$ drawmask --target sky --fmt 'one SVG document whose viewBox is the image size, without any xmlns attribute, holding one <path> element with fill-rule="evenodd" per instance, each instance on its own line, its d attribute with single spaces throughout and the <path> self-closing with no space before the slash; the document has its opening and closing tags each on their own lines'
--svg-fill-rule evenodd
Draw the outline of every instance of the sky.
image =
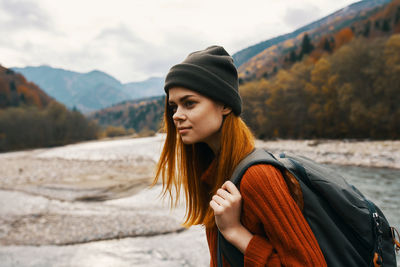
<svg viewBox="0 0 400 267">
<path fill-rule="evenodd" d="M 0 0 L 0 65 L 8 68 L 45 65 L 80 72 L 88 72 L 94 70 L 104 71 L 124 83 L 144 80 L 153 76 L 164 77 L 171 66 L 180 62 L 191 52 L 203 49 L 213 44 L 222 45 L 232 55 L 240 50 L 263 41 L 295 30 L 300 27 L 332 13 L 357 1 L 350 0 L 192 0 Z"/>
</svg>

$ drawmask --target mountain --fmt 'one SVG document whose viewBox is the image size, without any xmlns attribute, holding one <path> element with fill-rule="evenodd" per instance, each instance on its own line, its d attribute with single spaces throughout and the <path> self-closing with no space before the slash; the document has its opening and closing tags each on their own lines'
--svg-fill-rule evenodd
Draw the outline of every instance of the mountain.
<svg viewBox="0 0 400 267">
<path fill-rule="evenodd" d="M 125 93 L 126 92 L 131 95 L 132 99 L 136 99 L 154 96 L 160 96 L 164 94 L 164 78 L 157 77 L 153 77 L 141 82 L 133 82 L 122 85 L 124 86 Z"/>
<path fill-rule="evenodd" d="M 32 148 L 64 145 L 84 140 L 88 140 L 97 138 L 99 128 L 97 124 L 84 117 L 80 112 L 68 110 L 65 106 L 55 100 L 48 95 L 35 84 L 27 81 L 23 75 L 5 67 L 0 66 L 0 152 Z"/>
<path fill-rule="evenodd" d="M 335 30 L 335 29 L 347 26 L 355 20 L 359 19 L 360 17 L 364 18 L 368 16 L 368 11 L 388 3 L 392 0 L 364 0 L 350 5 L 331 14 L 296 30 L 291 33 L 285 34 L 259 43 L 241 50 L 232 56 L 237 67 L 241 66 L 253 57 L 268 48 L 298 36 L 303 33 L 312 31 L 316 29 L 331 27 L 330 30 Z"/>
<path fill-rule="evenodd" d="M 138 133 L 147 131 L 149 130 L 156 131 L 160 130 L 164 110 L 165 96 L 154 96 L 147 98 L 132 100 L 122 102 L 115 105 L 92 113 L 88 115 L 89 119 L 95 120 L 102 126 L 110 125 L 117 126 L 122 126 L 127 129 L 133 129 Z"/>
<path fill-rule="evenodd" d="M 15 71 L 21 73 L 29 80 L 37 84 L 50 95 L 70 108 L 74 107 L 85 113 L 101 109 L 126 100 L 140 98 L 148 96 L 164 94 L 161 84 L 162 78 L 151 78 L 142 82 L 123 84 L 113 77 L 106 73 L 96 70 L 86 73 L 81 73 L 57 68 L 53 68 L 49 66 L 41 66 L 35 67 L 29 66 L 22 68 L 11 68 Z"/>
<path fill-rule="evenodd" d="M 288 67 L 292 63 L 301 59 L 304 54 L 308 54 L 315 48 L 313 59 L 315 62 L 324 52 L 331 52 L 352 39 L 354 35 L 372 39 L 381 36 L 388 36 L 397 32 L 397 28 L 399 24 L 400 13 L 398 0 L 389 1 L 383 0 L 370 0 L 358 2 L 336 12 L 320 20 L 299 29 L 284 38 L 276 38 L 266 41 L 274 44 L 266 48 L 240 65 L 239 72 L 240 82 L 244 82 L 262 78 L 267 78 L 276 73 L 279 69 Z M 303 51 L 307 42 L 309 51 Z"/>
<path fill-rule="evenodd" d="M 0 108 L 14 107 L 23 106 L 35 106 L 39 108 L 46 107 L 53 99 L 49 96 L 42 90 L 36 85 L 26 80 L 25 77 L 20 74 L 16 73 L 12 70 L 4 67 L 0 65 Z"/>
<path fill-rule="evenodd" d="M 400 98 L 398 93 L 400 85 L 400 0 L 393 0 L 383 5 L 370 9 L 360 10 L 337 17 L 336 21 L 328 22 L 313 30 L 267 48 L 250 59 L 239 67 L 241 83 L 240 90 L 243 103 L 243 119 L 258 138 L 279 138 L 302 139 L 316 138 L 351 139 L 400 139 Z"/>
</svg>

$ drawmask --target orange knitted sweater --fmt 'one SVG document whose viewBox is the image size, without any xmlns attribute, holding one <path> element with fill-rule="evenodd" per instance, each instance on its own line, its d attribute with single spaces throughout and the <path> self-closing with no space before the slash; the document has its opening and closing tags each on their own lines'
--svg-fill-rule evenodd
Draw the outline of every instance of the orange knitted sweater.
<svg viewBox="0 0 400 267">
<path fill-rule="evenodd" d="M 243 225 L 254 235 L 249 244 L 244 254 L 244 267 L 257 266 L 326 266 L 325 260 L 315 237 L 297 205 L 292 198 L 282 175 L 275 167 L 269 165 L 261 164 L 252 166 L 245 172 L 240 185 L 240 190 L 243 200 L 242 204 L 241 221 Z M 211 257 L 210 264 L 211 267 L 217 266 L 217 226 L 206 229 L 206 234 Z M 206 171 L 202 178 L 203 182 L 209 182 L 208 179 L 212 179 L 210 174 Z M 229 263 L 223 258 L 223 266 L 229 266 Z"/>
</svg>

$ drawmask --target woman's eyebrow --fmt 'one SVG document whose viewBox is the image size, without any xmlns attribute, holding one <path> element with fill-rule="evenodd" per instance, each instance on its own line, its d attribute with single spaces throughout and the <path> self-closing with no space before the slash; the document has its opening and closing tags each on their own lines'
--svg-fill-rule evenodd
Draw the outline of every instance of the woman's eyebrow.
<svg viewBox="0 0 400 267">
<path fill-rule="evenodd" d="M 182 102 L 186 100 L 186 99 L 190 97 L 194 96 L 196 95 L 186 95 L 182 97 L 181 97 L 178 102 Z M 169 100 L 169 104 L 172 105 L 170 104 L 174 104 L 176 103 L 172 100 Z"/>
</svg>

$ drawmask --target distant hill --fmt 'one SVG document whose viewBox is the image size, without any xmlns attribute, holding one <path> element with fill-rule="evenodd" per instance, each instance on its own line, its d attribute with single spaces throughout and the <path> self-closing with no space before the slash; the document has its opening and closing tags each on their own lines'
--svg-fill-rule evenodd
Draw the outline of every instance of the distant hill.
<svg viewBox="0 0 400 267">
<path fill-rule="evenodd" d="M 104 126 L 110 125 L 115 126 L 121 126 L 127 129 L 134 129 L 137 133 L 150 130 L 155 131 L 160 130 L 164 110 L 165 96 L 155 96 L 157 97 L 152 97 L 141 99 L 126 101 L 104 109 L 92 113 L 88 115 L 88 118 L 97 121 L 99 125 Z"/>
<path fill-rule="evenodd" d="M 257 79 L 244 83 L 240 87 L 241 96 L 243 101 L 243 118 L 258 138 L 278 138 L 301 139 L 319 138 L 348 139 L 400 139 L 400 94 L 398 94 L 400 86 L 400 33 L 370 39 L 361 36 L 355 37 L 331 53 L 326 53 L 317 59 L 313 57 L 317 55 L 310 54 L 288 67 L 279 69 L 273 77 Z"/>
<path fill-rule="evenodd" d="M 126 92 L 130 95 L 132 99 L 138 99 L 147 97 L 158 96 L 164 95 L 164 78 L 156 77 L 152 77 L 148 79 L 140 82 L 134 82 L 123 84 L 125 92 Z"/>
<path fill-rule="evenodd" d="M 241 50 L 233 55 L 233 58 L 237 67 L 241 66 L 252 58 L 266 49 L 273 46 L 291 39 L 295 38 L 301 34 L 307 32 L 312 32 L 313 30 L 320 29 L 328 30 L 332 31 L 347 26 L 355 20 L 361 19 L 366 17 L 368 12 L 369 11 L 377 7 L 381 6 L 390 2 L 392 0 L 365 0 L 353 4 L 337 11 L 323 18 L 309 24 L 296 30 L 291 33 L 285 34 L 259 43 Z"/>
<path fill-rule="evenodd" d="M 16 73 L 12 70 L 4 67 L 0 65 L 0 108 L 14 107 L 25 106 L 35 106 L 41 108 L 46 107 L 53 99 L 49 96 L 35 84 L 27 81 L 23 75 Z"/>
<path fill-rule="evenodd" d="M 356 3 L 338 11 L 327 17 L 311 24 L 296 31 L 291 34 L 291 38 L 285 38 L 285 41 L 276 42 L 248 60 L 239 67 L 239 75 L 241 82 L 243 82 L 271 77 L 281 68 L 289 67 L 291 63 L 300 60 L 304 53 L 310 53 L 312 49 L 317 48 L 314 52 L 314 62 L 319 57 L 318 53 L 331 52 L 350 40 L 355 36 L 363 36 L 371 39 L 382 36 L 388 36 L 399 31 L 400 7 L 400 2 L 397 0 L 390 1 L 382 0 L 371 0 Z M 310 51 L 303 51 L 305 43 L 304 42 L 306 36 Z"/>
<path fill-rule="evenodd" d="M 96 70 L 86 73 L 81 73 L 57 68 L 53 68 L 49 66 L 39 66 L 37 67 L 13 68 L 14 71 L 21 73 L 29 80 L 37 84 L 50 95 L 70 108 L 74 107 L 85 113 L 104 108 L 125 100 L 135 99 L 155 95 L 159 95 L 163 94 L 162 84 L 163 78 L 154 78 L 141 82 L 123 84 L 119 81 L 106 73 Z"/>
<path fill-rule="evenodd" d="M 96 123 L 88 120 L 79 112 L 69 110 L 63 105 L 49 96 L 35 84 L 27 81 L 23 75 L 5 67 L 0 66 L 0 152 L 31 148 L 63 145 L 80 141 L 93 139 L 97 138 L 99 128 Z"/>
</svg>

